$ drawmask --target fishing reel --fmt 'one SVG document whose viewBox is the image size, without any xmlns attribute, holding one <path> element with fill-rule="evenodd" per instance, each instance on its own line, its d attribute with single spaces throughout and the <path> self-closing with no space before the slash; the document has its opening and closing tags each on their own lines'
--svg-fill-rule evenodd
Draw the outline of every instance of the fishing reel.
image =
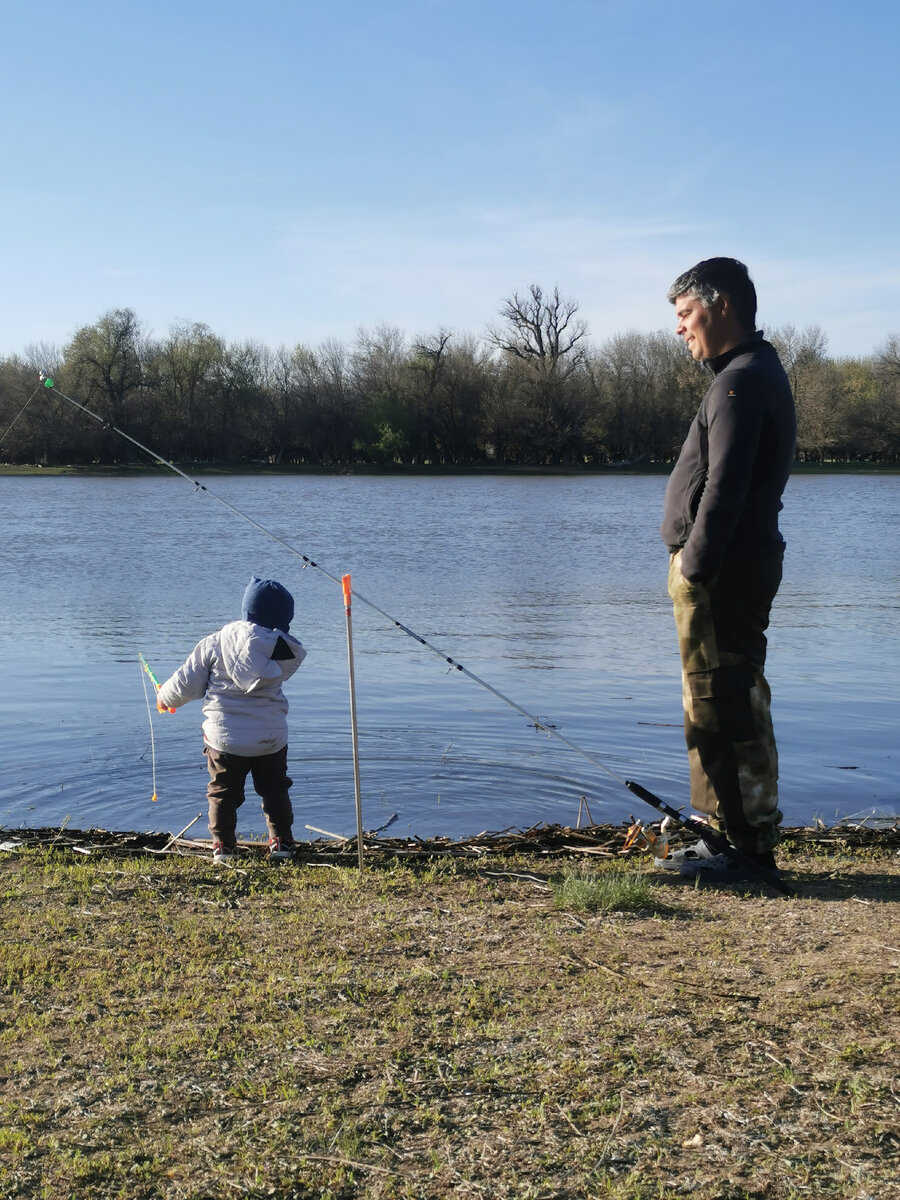
<svg viewBox="0 0 900 1200">
<path fill-rule="evenodd" d="M 668 853 L 669 839 L 667 829 L 671 819 L 667 816 L 663 817 L 658 830 L 629 814 L 629 819 L 632 823 L 627 831 L 623 849 L 623 853 L 633 849 L 650 852 L 657 858 L 665 858 Z"/>
</svg>

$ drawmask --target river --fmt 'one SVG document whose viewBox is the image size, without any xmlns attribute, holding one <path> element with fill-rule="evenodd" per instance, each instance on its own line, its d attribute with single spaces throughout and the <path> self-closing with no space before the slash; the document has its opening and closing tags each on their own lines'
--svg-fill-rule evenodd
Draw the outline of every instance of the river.
<svg viewBox="0 0 900 1200">
<path fill-rule="evenodd" d="M 678 657 L 665 585 L 667 557 L 656 533 L 666 478 L 653 475 L 531 475 L 512 476 L 205 476 L 200 489 L 175 476 L 0 476 L 0 571 L 4 600 L 0 617 L 0 824 L 7 828 L 57 826 L 176 831 L 206 808 L 199 703 L 151 720 L 138 654 L 142 651 L 161 680 L 176 668 L 202 636 L 236 616 L 250 573 L 281 579 L 296 596 L 295 632 L 309 656 L 286 690 L 291 705 L 289 758 L 298 837 L 312 837 L 305 824 L 349 835 L 355 827 L 345 615 L 339 577 L 351 573 L 355 597 L 353 627 L 364 826 L 373 830 L 396 814 L 391 833 L 458 836 L 540 822 L 574 823 L 584 794 L 594 820 L 620 822 L 641 805 L 613 776 L 635 779 L 676 805 L 687 799 L 687 769 L 682 740 Z M 773 611 L 768 667 L 780 754 L 782 807 L 789 825 L 871 811 L 900 812 L 897 764 L 900 662 L 898 630 L 898 475 L 794 475 L 787 490 L 782 525 L 788 544 L 784 582 Z M 447 656 L 605 764 L 612 776 L 541 730 L 489 690 L 446 663 Z M 238 819 L 240 835 L 260 836 L 266 827 L 252 792 Z M 397 620 L 441 651 L 434 654 L 396 626 Z"/>
</svg>

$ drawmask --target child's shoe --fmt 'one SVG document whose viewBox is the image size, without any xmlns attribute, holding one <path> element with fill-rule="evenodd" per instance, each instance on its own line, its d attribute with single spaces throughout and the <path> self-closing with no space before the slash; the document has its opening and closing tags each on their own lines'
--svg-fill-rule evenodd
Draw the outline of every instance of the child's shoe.
<svg viewBox="0 0 900 1200">
<path fill-rule="evenodd" d="M 269 838 L 269 859 L 273 862 L 282 862 L 292 858 L 295 850 L 295 844 L 280 838 Z"/>
<path fill-rule="evenodd" d="M 214 841 L 213 846 L 213 861 L 217 864 L 230 864 L 237 858 L 237 846 L 228 846 L 220 841 Z"/>
</svg>

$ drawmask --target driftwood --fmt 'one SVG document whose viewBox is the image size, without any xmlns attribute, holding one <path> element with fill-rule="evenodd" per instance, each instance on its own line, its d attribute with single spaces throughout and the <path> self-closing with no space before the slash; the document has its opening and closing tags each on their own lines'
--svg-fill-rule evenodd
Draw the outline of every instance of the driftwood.
<svg viewBox="0 0 900 1200">
<path fill-rule="evenodd" d="M 381 837 L 378 829 L 362 835 L 367 860 L 453 858 L 477 859 L 492 856 L 534 855 L 557 858 L 600 857 L 618 858 L 639 852 L 623 850 L 628 825 L 593 825 L 580 828 L 541 823 L 524 830 L 511 828 L 496 832 L 486 831 L 463 838 Z M 212 840 L 184 838 L 188 825 L 180 834 L 145 832 L 112 831 L 96 828 L 80 831 L 63 826 L 52 828 L 0 829 L 0 852 L 12 852 L 30 847 L 41 847 L 87 855 L 211 855 Z M 813 844 L 826 853 L 853 847 L 900 847 L 900 818 L 878 821 L 878 828 L 861 821 L 827 827 L 821 825 L 783 829 L 784 843 Z M 357 858 L 356 835 L 346 836 L 315 830 L 326 836 L 297 843 L 297 859 L 301 862 L 325 861 L 339 863 Z M 260 840 L 242 840 L 237 845 L 248 858 L 267 856 L 267 842 Z M 678 845 L 678 831 L 672 831 L 671 845 Z"/>
</svg>

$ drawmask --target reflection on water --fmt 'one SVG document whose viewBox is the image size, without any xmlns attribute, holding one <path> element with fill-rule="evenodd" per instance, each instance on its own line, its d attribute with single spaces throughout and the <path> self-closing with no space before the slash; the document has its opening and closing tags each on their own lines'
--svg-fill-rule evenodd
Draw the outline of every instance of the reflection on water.
<svg viewBox="0 0 900 1200">
<path fill-rule="evenodd" d="M 344 833 L 354 828 L 344 613 L 340 587 L 212 499 L 176 478 L 0 477 L 3 690 L 0 696 L 0 823 L 128 828 L 178 829 L 206 807 L 199 704 L 154 720 L 159 803 L 151 804 L 150 734 L 138 656 L 142 650 L 161 679 L 177 666 L 201 637 L 237 614 L 250 573 L 281 578 L 297 597 L 295 628 L 310 656 L 288 687 L 297 833 L 306 823 Z M 665 586 L 666 557 L 656 532 L 666 479 L 658 476 L 409 478 L 336 477 L 215 478 L 209 488 L 337 577 L 350 571 L 357 591 L 623 776 L 634 778 L 679 805 L 686 797 L 678 660 Z M 782 804 L 789 824 L 900 804 L 897 783 L 897 517 L 900 482 L 896 476 L 799 476 L 789 483 L 783 525 L 790 547 L 770 637 L 770 672 L 782 769 Z M 357 600 L 353 614 L 365 825 L 372 829 L 397 812 L 396 832 L 462 834 L 547 821 L 573 822 L 583 793 L 596 820 L 622 821 L 638 802 L 618 784 Z M 263 833 L 255 797 L 241 810 L 241 832 Z"/>
</svg>

